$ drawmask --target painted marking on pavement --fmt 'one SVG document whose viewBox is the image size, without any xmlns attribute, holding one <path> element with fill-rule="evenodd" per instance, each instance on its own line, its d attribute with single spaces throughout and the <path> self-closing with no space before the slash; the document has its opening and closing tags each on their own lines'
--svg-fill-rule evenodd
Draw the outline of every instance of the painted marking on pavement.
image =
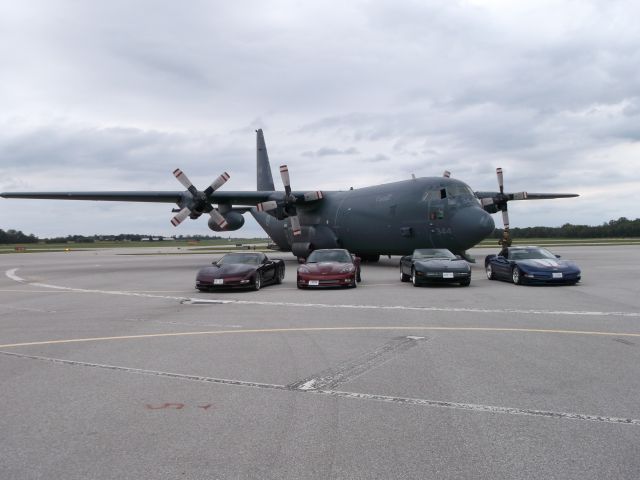
<svg viewBox="0 0 640 480">
<path fill-rule="evenodd" d="M 640 426 L 640 419 L 585 414 L 569 412 L 561 412 L 522 408 L 518 408 L 434 400 L 395 396 L 391 396 L 342 391 L 294 388 L 283 385 L 227 379 L 132 368 L 113 365 L 84 362 L 0 351 L 2 355 L 73 366 L 104 369 L 129 373 L 209 383 L 293 392 L 329 396 L 355 400 L 366 400 L 384 402 L 393 404 L 444 408 L 481 413 L 520 415 L 560 420 L 578 420 L 623 425 Z"/>
</svg>

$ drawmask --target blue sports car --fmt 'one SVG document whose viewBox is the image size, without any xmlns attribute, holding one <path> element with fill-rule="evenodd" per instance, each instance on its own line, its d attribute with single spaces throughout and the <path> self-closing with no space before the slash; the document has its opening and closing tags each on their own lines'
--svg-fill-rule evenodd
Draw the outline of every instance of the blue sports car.
<svg viewBox="0 0 640 480">
<path fill-rule="evenodd" d="M 492 280 L 497 279 L 510 281 L 517 285 L 525 283 L 540 284 L 566 284 L 573 285 L 580 281 L 581 272 L 578 266 L 571 261 L 561 259 L 560 255 L 555 255 L 543 248 L 534 246 L 505 247 L 496 255 L 488 255 L 485 259 L 485 268 L 488 279 Z"/>
</svg>

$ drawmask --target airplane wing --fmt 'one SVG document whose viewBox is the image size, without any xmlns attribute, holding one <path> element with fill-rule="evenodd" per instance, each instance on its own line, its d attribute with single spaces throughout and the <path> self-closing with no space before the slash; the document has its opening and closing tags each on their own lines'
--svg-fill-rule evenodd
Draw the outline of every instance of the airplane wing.
<svg viewBox="0 0 640 480">
<path fill-rule="evenodd" d="M 0 197 L 6 198 L 33 199 L 81 200 L 90 201 L 148 202 L 155 203 L 173 203 L 180 204 L 191 197 L 190 193 L 183 191 L 107 191 L 99 192 L 0 192 Z M 226 191 L 224 192 L 215 192 L 208 197 L 211 202 L 217 204 L 221 203 L 248 206 L 253 206 L 261 202 L 270 200 L 276 192 L 270 191 L 259 191 L 255 192 L 247 191 Z"/>
</svg>

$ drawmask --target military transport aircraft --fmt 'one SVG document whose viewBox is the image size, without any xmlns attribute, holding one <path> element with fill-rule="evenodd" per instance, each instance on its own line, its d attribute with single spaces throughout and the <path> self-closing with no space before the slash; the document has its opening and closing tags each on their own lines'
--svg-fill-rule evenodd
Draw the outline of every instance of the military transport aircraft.
<svg viewBox="0 0 640 480">
<path fill-rule="evenodd" d="M 306 258 L 313 249 L 345 248 L 361 257 L 365 261 L 377 261 L 380 255 L 407 255 L 417 248 L 446 248 L 467 258 L 466 251 L 491 234 L 495 227 L 491 214 L 501 210 L 505 229 L 505 243 L 509 243 L 509 225 L 507 205 L 508 201 L 575 197 L 579 195 L 563 193 L 504 193 L 502 168 L 497 169 L 499 192 L 475 192 L 466 184 L 454 178 L 445 170 L 443 177 L 426 177 L 343 191 L 322 191 L 304 192 L 292 190 L 287 165 L 280 166 L 280 170 L 284 191 L 275 190 L 267 151 L 262 130 L 257 130 L 257 191 L 217 191 L 230 177 L 225 171 L 204 191 L 199 191 L 179 168 L 172 173 L 187 191 L 36 192 L 4 192 L 0 196 L 12 198 L 175 203 L 179 205 L 171 222 L 176 227 L 188 217 L 195 219 L 206 213 L 210 216 L 207 226 L 214 231 L 234 231 L 244 226 L 244 214 L 249 211 L 281 251 L 292 251 L 298 258 Z"/>
</svg>

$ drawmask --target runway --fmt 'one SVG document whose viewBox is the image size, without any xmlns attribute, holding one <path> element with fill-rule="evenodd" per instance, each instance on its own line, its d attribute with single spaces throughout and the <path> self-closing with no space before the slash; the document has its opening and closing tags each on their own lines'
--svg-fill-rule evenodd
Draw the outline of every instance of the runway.
<svg viewBox="0 0 640 480">
<path fill-rule="evenodd" d="M 289 254 L 270 254 L 286 260 L 285 282 L 253 292 L 199 293 L 194 287 L 196 270 L 214 260 L 214 255 L 181 255 L 177 250 L 137 249 L 0 255 L 0 364 L 1 396 L 0 478 L 122 479 L 127 478 L 385 479 L 394 478 L 640 478 L 640 291 L 636 271 L 640 258 L 639 246 L 557 247 L 552 251 L 579 263 L 584 277 L 578 286 L 528 287 L 485 279 L 482 259 L 495 250 L 475 249 L 471 287 L 443 286 L 416 288 L 399 280 L 398 256 L 362 266 L 363 281 L 357 289 L 302 291 L 295 287 L 296 262 Z"/>
</svg>

